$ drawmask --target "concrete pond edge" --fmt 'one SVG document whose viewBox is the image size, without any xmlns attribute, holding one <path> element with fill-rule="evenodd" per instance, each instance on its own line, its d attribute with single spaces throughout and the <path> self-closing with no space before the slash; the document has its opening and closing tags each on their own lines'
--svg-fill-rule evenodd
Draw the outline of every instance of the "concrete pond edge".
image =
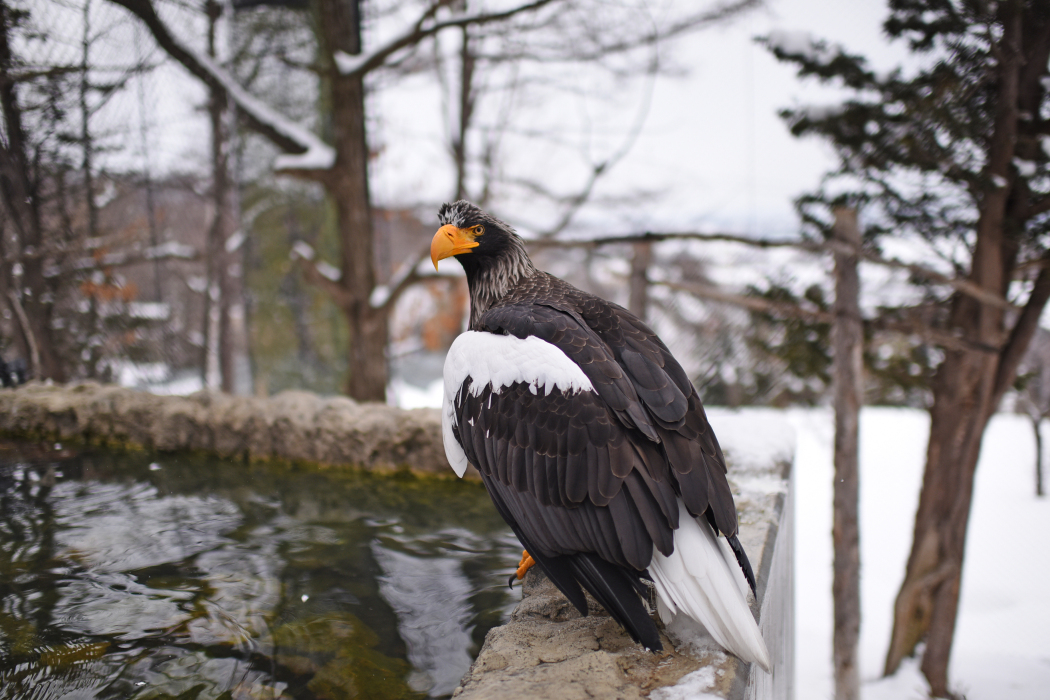
<svg viewBox="0 0 1050 700">
<path fill-rule="evenodd" d="M 306 391 L 286 391 L 271 397 L 243 397 L 205 390 L 188 396 L 161 396 L 123 387 L 87 382 L 68 385 L 27 384 L 15 389 L 0 390 L 0 433 L 13 438 L 75 441 L 119 449 L 142 449 L 163 452 L 203 452 L 225 458 L 258 461 L 275 460 L 356 467 L 371 470 L 407 469 L 424 474 L 453 476 L 442 447 L 439 410 L 433 409 L 404 410 L 376 403 L 359 403 L 345 397 L 323 397 Z"/>
</svg>

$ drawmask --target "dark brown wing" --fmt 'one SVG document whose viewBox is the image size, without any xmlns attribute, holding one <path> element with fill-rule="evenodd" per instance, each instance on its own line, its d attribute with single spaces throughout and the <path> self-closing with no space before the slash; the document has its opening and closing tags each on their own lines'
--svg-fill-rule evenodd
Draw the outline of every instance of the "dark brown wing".
<svg viewBox="0 0 1050 700">
<path fill-rule="evenodd" d="M 491 332 L 506 333 L 522 339 L 533 335 L 559 348 L 584 371 L 597 393 L 624 427 L 643 459 L 647 477 L 659 483 L 670 482 L 693 516 L 706 515 L 726 537 L 735 536 L 738 527 L 735 506 L 726 477 L 724 457 L 695 390 L 676 359 L 650 328 L 623 308 L 565 285 L 541 303 L 520 303 L 493 308 L 482 317 L 482 326 Z"/>
<path fill-rule="evenodd" d="M 594 391 L 537 391 L 529 383 L 517 382 L 494 391 L 488 384 L 475 394 L 468 376 L 453 401 L 455 416 L 454 437 L 461 444 L 468 461 L 476 466 L 497 509 L 538 564 L 584 616 L 588 612 L 581 585 L 639 642 L 653 650 L 662 649 L 658 631 L 638 595 L 645 591 L 639 580 L 652 560 L 654 546 L 667 555 L 673 550 L 673 532 L 678 526 L 678 506 L 672 486 L 650 479 L 644 449 L 639 450 L 604 401 Z"/>
<path fill-rule="evenodd" d="M 568 393 L 554 388 L 549 394 L 537 393 L 526 383 L 515 383 L 496 392 L 487 385 L 475 396 L 468 377 L 454 402 L 456 414 L 455 434 L 471 464 L 477 467 L 529 542 L 528 548 L 550 557 L 580 553 L 597 553 L 603 560 L 641 572 L 649 566 L 654 545 L 667 555 L 673 550 L 673 532 L 678 526 L 676 495 L 670 483 L 652 479 L 647 460 L 659 459 L 659 452 L 647 445 L 638 447 L 599 395 L 591 391 Z"/>
</svg>

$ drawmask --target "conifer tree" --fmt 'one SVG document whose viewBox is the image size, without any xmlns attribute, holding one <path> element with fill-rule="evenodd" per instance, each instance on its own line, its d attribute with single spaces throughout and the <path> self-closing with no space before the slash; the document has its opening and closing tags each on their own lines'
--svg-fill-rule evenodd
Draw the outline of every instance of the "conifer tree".
<svg viewBox="0 0 1050 700">
<path fill-rule="evenodd" d="M 836 148 L 840 164 L 818 191 L 800 204 L 809 222 L 826 231 L 829 206 L 845 200 L 861 205 L 866 215 L 865 245 L 877 249 L 890 237 L 911 239 L 942 260 L 942 269 L 968 284 L 940 287 L 924 283 L 915 303 L 892 311 L 930 324 L 960 341 L 944 347 L 932 381 L 931 425 L 925 472 L 906 575 L 897 597 L 885 672 L 891 674 L 922 640 L 926 645 L 921 667 L 934 696 L 950 695 L 947 671 L 958 608 L 961 576 L 976 464 L 984 431 L 1002 396 L 1011 387 L 1050 294 L 1050 136 L 1050 75 L 1050 5 L 1032 0 L 891 0 L 884 30 L 892 40 L 905 42 L 915 57 L 912 67 L 880 75 L 863 58 L 823 42 L 781 32 L 765 39 L 775 56 L 798 67 L 798 74 L 852 90 L 852 96 L 835 109 L 789 109 L 783 113 L 794 134 L 822 136 Z"/>
</svg>

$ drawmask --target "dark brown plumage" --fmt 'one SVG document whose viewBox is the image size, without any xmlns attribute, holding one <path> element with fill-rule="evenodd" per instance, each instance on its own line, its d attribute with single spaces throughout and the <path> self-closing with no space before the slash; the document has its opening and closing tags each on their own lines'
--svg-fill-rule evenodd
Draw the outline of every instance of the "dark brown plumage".
<svg viewBox="0 0 1050 700">
<path fill-rule="evenodd" d="M 443 231 L 470 232 L 458 245 L 471 247 L 456 255 L 466 271 L 471 297 L 471 331 L 524 338 L 537 338 L 557 348 L 583 372 L 594 391 L 540 391 L 523 379 L 501 387 L 474 387 L 469 375 L 452 398 L 453 432 L 468 462 L 478 468 L 496 507 L 543 570 L 581 612 L 587 614 L 582 585 L 637 639 L 653 650 L 661 647 L 657 631 L 638 596 L 655 550 L 670 556 L 679 522 L 679 496 L 690 516 L 703 517 L 728 539 L 752 590 L 756 583 L 749 563 L 737 538 L 737 518 L 722 453 L 697 394 L 685 372 L 651 328 L 622 307 L 582 291 L 534 267 L 513 229 L 465 201 L 443 206 L 439 215 Z"/>
</svg>

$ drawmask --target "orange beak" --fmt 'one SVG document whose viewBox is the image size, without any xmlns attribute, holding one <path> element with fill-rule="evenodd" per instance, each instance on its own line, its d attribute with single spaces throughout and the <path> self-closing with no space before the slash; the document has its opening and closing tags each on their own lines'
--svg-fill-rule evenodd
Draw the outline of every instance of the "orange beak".
<svg viewBox="0 0 1050 700">
<path fill-rule="evenodd" d="M 436 233 L 431 243 L 431 258 L 436 270 L 439 261 L 448 257 L 468 252 L 473 248 L 479 246 L 478 242 L 474 241 L 470 229 L 460 229 L 450 224 L 442 226 Z"/>
</svg>

